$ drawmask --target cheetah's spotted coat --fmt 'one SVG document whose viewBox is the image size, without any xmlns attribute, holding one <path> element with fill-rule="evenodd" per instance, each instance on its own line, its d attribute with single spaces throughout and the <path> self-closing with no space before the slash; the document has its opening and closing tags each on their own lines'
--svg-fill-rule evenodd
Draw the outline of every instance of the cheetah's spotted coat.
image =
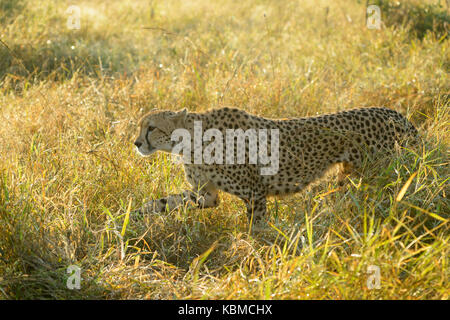
<svg viewBox="0 0 450 320">
<path fill-rule="evenodd" d="M 182 193 L 151 201 L 145 204 L 138 212 L 142 213 L 161 212 L 167 209 L 171 210 L 183 204 L 204 208 L 218 206 L 218 190 L 222 190 L 243 199 L 247 207 L 247 214 L 250 220 L 259 221 L 266 214 L 266 196 L 279 195 L 298 192 L 323 175 L 329 167 L 335 164 L 342 164 L 341 180 L 353 170 L 360 167 L 364 158 L 379 152 L 393 151 L 396 142 L 402 144 L 409 137 L 416 137 L 418 130 L 399 113 L 386 108 L 364 108 L 324 115 L 286 120 L 273 120 L 249 114 L 243 110 L 231 108 L 209 110 L 204 113 L 189 113 L 185 110 L 179 112 L 165 111 L 152 112 L 144 116 L 140 122 L 140 134 L 135 144 L 141 154 L 148 155 L 157 150 L 171 152 L 175 142 L 171 142 L 171 133 L 178 128 L 185 128 L 193 134 L 194 121 L 202 121 L 203 130 L 214 128 L 220 130 L 225 138 L 225 129 L 279 129 L 279 169 L 275 175 L 260 175 L 260 164 L 184 164 L 186 178 L 192 186 L 192 190 L 187 190 Z M 271 143 L 269 135 L 268 144 Z"/>
</svg>

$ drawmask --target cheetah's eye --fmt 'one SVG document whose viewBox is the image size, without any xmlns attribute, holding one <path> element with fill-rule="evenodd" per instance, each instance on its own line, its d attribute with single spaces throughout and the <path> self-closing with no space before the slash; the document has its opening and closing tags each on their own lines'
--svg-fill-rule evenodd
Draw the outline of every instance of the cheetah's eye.
<svg viewBox="0 0 450 320">
<path fill-rule="evenodd" d="M 152 131 L 157 128 L 153 126 L 149 126 L 148 129 L 148 131 Z"/>
</svg>

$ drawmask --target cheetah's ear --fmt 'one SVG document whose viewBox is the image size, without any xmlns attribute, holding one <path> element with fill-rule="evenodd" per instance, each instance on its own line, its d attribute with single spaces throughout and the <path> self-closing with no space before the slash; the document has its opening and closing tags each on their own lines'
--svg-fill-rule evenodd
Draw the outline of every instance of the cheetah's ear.
<svg viewBox="0 0 450 320">
<path fill-rule="evenodd" d="M 180 111 L 171 116 L 170 115 L 170 120 L 172 120 L 176 126 L 184 127 L 186 118 L 188 113 L 186 108 L 185 108 Z"/>
</svg>

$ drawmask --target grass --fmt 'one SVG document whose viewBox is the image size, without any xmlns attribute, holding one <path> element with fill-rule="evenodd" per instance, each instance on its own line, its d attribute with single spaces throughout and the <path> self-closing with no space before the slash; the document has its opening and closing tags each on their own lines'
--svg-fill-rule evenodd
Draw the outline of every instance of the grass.
<svg viewBox="0 0 450 320">
<path fill-rule="evenodd" d="M 380 31 L 365 28 L 365 4 L 355 1 L 224 1 L 77 1 L 82 13 L 80 31 L 67 29 L 67 1 L 41 1 L 39 7 L 26 0 L 1 2 L 0 64 L 0 297 L 4 299 L 345 299 L 449 299 L 449 291 L 449 109 L 449 39 L 430 30 L 420 38 L 411 35 L 412 24 L 386 25 Z M 243 202 L 223 192 L 218 209 L 172 211 L 139 220 L 128 219 L 128 209 L 140 206 L 146 200 L 181 191 L 186 186 L 182 168 L 164 153 L 145 160 L 134 153 L 133 143 L 138 118 L 151 108 L 203 110 L 227 105 L 236 106 L 255 114 L 279 118 L 307 116 L 357 107 L 386 106 L 403 112 L 419 129 L 424 144 L 416 149 L 397 150 L 396 156 L 366 165 L 362 177 L 355 177 L 339 190 L 335 179 L 327 179 L 297 195 L 269 201 L 270 227 L 264 232 L 250 235 Z M 68 265 L 81 266 L 81 289 L 69 290 L 66 285 Z M 380 269 L 380 289 L 368 289 L 372 266 Z"/>
<path fill-rule="evenodd" d="M 379 6 L 386 20 L 385 23 L 390 26 L 395 25 L 401 25 L 406 26 L 409 31 L 416 37 L 423 38 L 428 32 L 432 32 L 435 36 L 445 38 L 447 37 L 450 30 L 450 13 L 448 9 L 449 4 L 448 1 L 439 1 L 432 3 L 414 0 L 399 2 L 401 1 L 383 0 L 375 0 L 371 3 Z"/>
</svg>

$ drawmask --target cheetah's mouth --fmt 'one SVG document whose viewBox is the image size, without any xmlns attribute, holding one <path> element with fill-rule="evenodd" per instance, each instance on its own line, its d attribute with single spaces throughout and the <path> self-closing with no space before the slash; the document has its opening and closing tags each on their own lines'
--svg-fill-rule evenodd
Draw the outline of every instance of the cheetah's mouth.
<svg viewBox="0 0 450 320">
<path fill-rule="evenodd" d="M 138 148 L 137 147 L 137 151 L 141 156 L 145 157 L 149 156 L 155 152 L 158 149 L 151 145 L 151 144 L 147 136 L 145 138 L 146 144 L 143 145 Z"/>
<path fill-rule="evenodd" d="M 153 147 L 149 146 L 151 147 L 145 148 L 148 150 L 143 150 L 142 147 L 137 149 L 138 153 L 142 156 L 145 157 L 149 156 L 154 153 L 157 149 Z"/>
</svg>

